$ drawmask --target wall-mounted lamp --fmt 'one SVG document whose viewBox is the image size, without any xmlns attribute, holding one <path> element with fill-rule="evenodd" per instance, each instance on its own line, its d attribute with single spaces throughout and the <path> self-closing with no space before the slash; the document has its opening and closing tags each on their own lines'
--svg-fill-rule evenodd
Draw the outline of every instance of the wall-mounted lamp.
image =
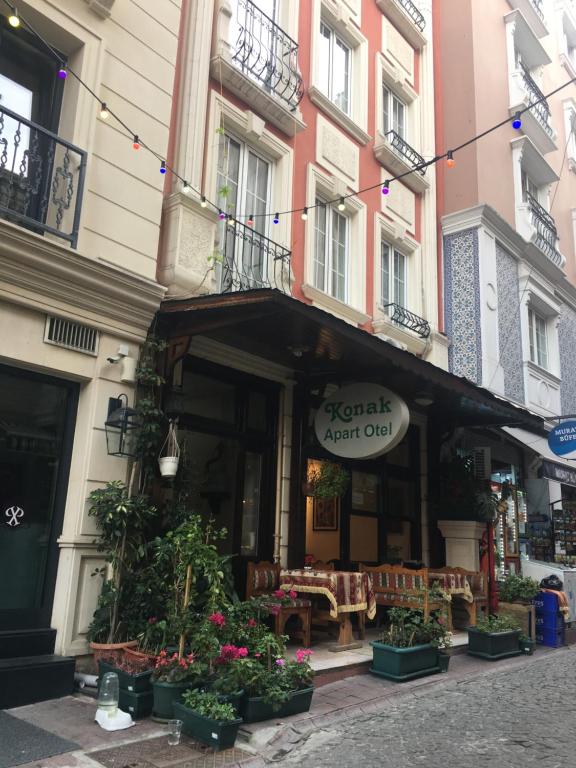
<svg viewBox="0 0 576 768">
<path fill-rule="evenodd" d="M 109 398 L 108 415 L 105 425 L 108 455 L 133 458 L 136 454 L 138 437 L 142 427 L 142 419 L 139 413 L 128 405 L 128 399 L 126 394 L 121 394 L 116 398 Z"/>
</svg>

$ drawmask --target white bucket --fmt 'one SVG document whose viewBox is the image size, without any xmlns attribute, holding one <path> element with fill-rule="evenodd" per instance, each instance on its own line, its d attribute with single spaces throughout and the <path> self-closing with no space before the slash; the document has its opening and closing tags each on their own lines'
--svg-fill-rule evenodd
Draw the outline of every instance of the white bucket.
<svg viewBox="0 0 576 768">
<path fill-rule="evenodd" d="M 160 471 L 162 476 L 167 477 L 174 477 L 177 473 L 179 462 L 179 457 L 162 457 L 158 459 Z"/>
</svg>

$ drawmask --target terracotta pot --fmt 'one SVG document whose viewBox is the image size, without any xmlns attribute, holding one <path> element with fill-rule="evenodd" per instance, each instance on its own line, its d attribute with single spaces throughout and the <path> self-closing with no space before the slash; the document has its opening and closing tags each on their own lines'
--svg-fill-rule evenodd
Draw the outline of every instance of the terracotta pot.
<svg viewBox="0 0 576 768">
<path fill-rule="evenodd" d="M 136 648 L 138 644 L 138 640 L 133 640 L 120 643 L 100 643 L 90 642 L 90 649 L 93 651 L 94 659 L 97 663 L 100 659 L 104 659 L 118 662 L 123 658 L 126 648 Z"/>
<path fill-rule="evenodd" d="M 148 660 L 153 661 L 157 658 L 156 654 L 149 653 L 141 651 L 136 648 L 132 647 L 125 647 L 125 656 L 128 658 L 133 658 L 139 660 Z"/>
</svg>

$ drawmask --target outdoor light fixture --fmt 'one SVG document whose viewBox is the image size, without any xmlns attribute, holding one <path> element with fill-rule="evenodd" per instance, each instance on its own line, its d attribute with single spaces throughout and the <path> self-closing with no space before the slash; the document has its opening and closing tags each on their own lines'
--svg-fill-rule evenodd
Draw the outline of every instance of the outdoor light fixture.
<svg viewBox="0 0 576 768">
<path fill-rule="evenodd" d="M 425 392 L 419 392 L 413 398 L 415 403 L 425 407 L 430 406 L 434 404 L 435 400 L 431 393 Z"/>
<path fill-rule="evenodd" d="M 514 116 L 514 118 L 512 122 L 512 127 L 517 130 L 521 129 L 522 124 L 520 112 L 516 112 Z"/>
<path fill-rule="evenodd" d="M 108 455 L 132 458 L 136 455 L 137 441 L 142 425 L 142 419 L 139 413 L 128 405 L 128 399 L 126 394 L 121 394 L 116 398 L 109 398 L 108 411 L 108 417 L 105 423 L 107 450 Z"/>
<path fill-rule="evenodd" d="M 304 222 L 305 221 L 308 219 L 308 208 L 306 207 L 304 207 L 303 211 L 302 209 L 301 218 Z"/>
<path fill-rule="evenodd" d="M 8 20 L 9 24 L 14 28 L 18 28 L 20 25 L 20 20 L 17 9 L 16 10 L 15 6 L 11 14 L 9 15 Z"/>
<path fill-rule="evenodd" d="M 455 162 L 452 149 L 447 152 L 446 159 L 446 165 L 451 168 L 455 166 Z"/>
<path fill-rule="evenodd" d="M 337 207 L 339 211 L 344 211 L 346 206 L 345 207 L 345 202 L 344 197 L 340 197 L 340 199 Z"/>
<path fill-rule="evenodd" d="M 109 111 L 105 102 L 101 103 L 100 115 L 101 119 L 106 120 L 109 116 L 110 115 Z"/>
</svg>

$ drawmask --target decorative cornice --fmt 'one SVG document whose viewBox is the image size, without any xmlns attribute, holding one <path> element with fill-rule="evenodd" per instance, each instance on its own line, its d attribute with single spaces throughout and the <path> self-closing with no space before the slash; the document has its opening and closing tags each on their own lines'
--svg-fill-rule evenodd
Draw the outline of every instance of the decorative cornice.
<svg viewBox="0 0 576 768">
<path fill-rule="evenodd" d="M 156 282 L 102 261 L 88 258 L 51 240 L 4 221 L 0 221 L 0 292 L 4 301 L 73 319 L 140 342 L 145 337 L 153 317 L 165 292 L 164 288 Z"/>
<path fill-rule="evenodd" d="M 89 7 L 94 13 L 102 18 L 106 19 L 110 16 L 114 0 L 85 0 Z"/>
</svg>

